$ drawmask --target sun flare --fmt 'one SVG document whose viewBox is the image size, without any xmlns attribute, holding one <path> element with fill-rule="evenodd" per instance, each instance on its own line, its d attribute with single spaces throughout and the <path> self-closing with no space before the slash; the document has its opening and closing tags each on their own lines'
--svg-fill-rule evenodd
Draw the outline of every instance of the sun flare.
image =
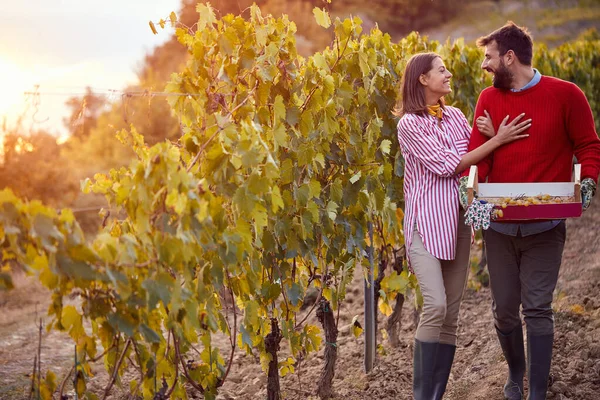
<svg viewBox="0 0 600 400">
<path fill-rule="evenodd" d="M 15 110 L 14 108 L 24 99 L 24 92 L 27 88 L 27 78 L 25 73 L 16 65 L 8 60 L 4 57 L 0 56 L 0 117 L 12 114 Z"/>
</svg>

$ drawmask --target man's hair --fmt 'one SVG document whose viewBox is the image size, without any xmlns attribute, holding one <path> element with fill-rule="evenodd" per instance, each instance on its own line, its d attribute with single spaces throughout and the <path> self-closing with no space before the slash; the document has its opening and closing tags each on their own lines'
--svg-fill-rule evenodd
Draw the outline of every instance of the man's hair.
<svg viewBox="0 0 600 400">
<path fill-rule="evenodd" d="M 513 50 L 520 63 L 527 66 L 530 66 L 532 61 L 533 45 L 532 37 L 526 27 L 519 27 L 511 21 L 508 21 L 505 25 L 486 36 L 480 37 L 477 41 L 477 45 L 483 47 L 495 41 L 501 56 L 505 55 L 509 50 Z"/>
<path fill-rule="evenodd" d="M 438 54 L 431 52 L 419 53 L 412 56 L 409 60 L 406 66 L 401 80 L 400 91 L 401 97 L 398 102 L 393 114 L 400 117 L 406 114 L 412 114 L 425 115 L 427 107 L 425 95 L 425 89 L 419 79 L 422 74 L 426 74 L 433 69 L 433 61 L 437 58 L 441 58 Z M 444 107 L 444 100 L 442 97 L 438 103 Z"/>
</svg>

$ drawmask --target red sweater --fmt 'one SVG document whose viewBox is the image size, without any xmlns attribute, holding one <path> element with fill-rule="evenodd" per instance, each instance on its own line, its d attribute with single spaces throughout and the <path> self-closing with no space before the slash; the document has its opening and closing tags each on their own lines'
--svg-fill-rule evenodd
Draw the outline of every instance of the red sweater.
<svg viewBox="0 0 600 400">
<path fill-rule="evenodd" d="M 483 183 L 488 177 L 488 182 L 496 183 L 509 182 L 571 182 L 573 159 L 574 154 L 582 167 L 582 179 L 590 177 L 596 182 L 600 173 L 600 141 L 596 132 L 592 112 L 584 94 L 575 84 L 552 77 L 543 76 L 538 84 L 521 92 L 515 92 L 489 87 L 482 91 L 475 110 L 475 119 L 483 115 L 485 109 L 490 113 L 496 133 L 501 122 L 506 115 L 510 115 L 509 121 L 521 113 L 526 113 L 522 120 L 532 118 L 532 126 L 525 132 L 531 136 L 500 147 L 493 153 L 478 164 L 479 180 Z M 473 126 L 469 147 L 470 151 L 482 145 L 488 138 L 480 133 L 475 123 Z M 464 175 L 469 175 L 467 170 Z"/>
</svg>

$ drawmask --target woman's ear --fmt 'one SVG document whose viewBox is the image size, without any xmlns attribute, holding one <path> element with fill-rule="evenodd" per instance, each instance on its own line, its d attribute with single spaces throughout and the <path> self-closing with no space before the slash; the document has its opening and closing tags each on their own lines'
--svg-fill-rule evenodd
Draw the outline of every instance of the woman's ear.
<svg viewBox="0 0 600 400">
<path fill-rule="evenodd" d="M 421 74 L 419 77 L 420 84 L 421 83 L 423 86 L 427 86 L 427 81 L 426 76 L 425 74 Z"/>
</svg>

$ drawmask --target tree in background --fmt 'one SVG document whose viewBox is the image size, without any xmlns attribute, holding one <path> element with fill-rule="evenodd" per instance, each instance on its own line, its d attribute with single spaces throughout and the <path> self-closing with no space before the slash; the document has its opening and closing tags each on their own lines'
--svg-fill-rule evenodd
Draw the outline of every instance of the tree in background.
<svg viewBox="0 0 600 400">
<path fill-rule="evenodd" d="M 20 197 L 31 200 L 39 200 L 49 205 L 57 207 L 65 207 L 71 205 L 79 190 L 79 185 L 71 177 L 60 156 L 60 146 L 57 142 L 55 136 L 43 131 L 34 132 L 26 136 L 20 134 L 20 130 L 5 132 L 3 139 L 4 160 L 0 165 L 0 188 L 9 187 Z"/>
<path fill-rule="evenodd" d="M 70 116 L 64 119 L 64 123 L 71 137 L 83 139 L 89 137 L 90 131 L 96 127 L 98 116 L 103 112 L 106 107 L 107 101 L 104 96 L 95 94 L 91 88 L 87 86 L 85 95 L 81 97 L 73 97 L 69 99 L 65 103 L 70 110 Z"/>
</svg>

